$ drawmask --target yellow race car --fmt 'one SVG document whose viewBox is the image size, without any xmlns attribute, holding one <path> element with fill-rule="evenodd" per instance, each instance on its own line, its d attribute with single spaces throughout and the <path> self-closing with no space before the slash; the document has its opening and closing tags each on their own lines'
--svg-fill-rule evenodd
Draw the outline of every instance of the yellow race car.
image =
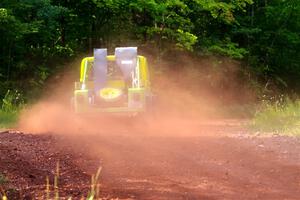
<svg viewBox="0 0 300 200">
<path fill-rule="evenodd" d="M 150 87 L 149 72 L 147 64 L 147 59 L 143 56 L 137 54 L 137 47 L 121 47 L 115 49 L 115 55 L 107 55 L 107 49 L 94 49 L 94 56 L 84 58 L 81 63 L 80 74 L 80 81 L 75 83 L 74 97 L 72 99 L 73 110 L 77 113 L 97 113 L 101 112 L 116 113 L 125 113 L 134 114 L 147 111 L 145 110 L 149 108 L 149 102 L 152 98 L 152 95 Z"/>
</svg>

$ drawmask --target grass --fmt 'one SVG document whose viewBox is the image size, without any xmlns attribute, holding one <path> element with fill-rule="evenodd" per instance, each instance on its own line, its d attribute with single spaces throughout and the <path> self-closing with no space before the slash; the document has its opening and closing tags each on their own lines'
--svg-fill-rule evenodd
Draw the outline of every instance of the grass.
<svg viewBox="0 0 300 200">
<path fill-rule="evenodd" d="M 18 112 L 5 112 L 0 109 L 0 129 L 3 128 L 3 129 L 7 128 L 11 128 L 12 127 L 16 124 L 18 117 Z"/>
<path fill-rule="evenodd" d="M 259 111 L 255 114 L 252 125 L 252 128 L 257 131 L 273 133 L 287 135 L 300 136 L 300 100 L 296 101 L 292 101 L 288 99 L 280 100 L 273 103 L 264 103 Z"/>
<path fill-rule="evenodd" d="M 49 177 L 46 177 L 46 182 L 45 197 L 43 197 L 43 199 L 45 198 L 47 200 L 52 200 L 50 199 L 58 200 L 60 199 L 59 190 L 59 182 L 60 172 L 59 167 L 59 163 L 58 161 L 56 168 L 56 172 L 54 178 L 54 184 L 52 187 L 49 182 Z M 82 198 L 82 199 L 91 200 L 100 199 L 100 187 L 99 180 L 102 167 L 99 167 L 96 173 L 91 176 L 91 181 L 90 190 L 86 198 Z M 73 197 L 68 197 L 68 200 L 71 200 L 72 198 Z M 53 191 L 50 190 L 50 188 L 53 188 Z M 51 199 L 51 194 L 53 194 L 52 197 Z"/>
<path fill-rule="evenodd" d="M 57 200 L 61 199 L 60 195 L 59 194 L 59 176 L 60 178 L 59 162 L 57 162 L 56 170 L 54 178 L 54 184 L 52 187 L 50 184 L 49 178 L 47 175 L 46 179 L 45 192 L 45 196 L 41 197 L 41 199 L 52 200 Z M 100 199 L 100 187 L 99 180 L 102 167 L 99 167 L 96 173 L 91 176 L 91 181 L 90 190 L 87 196 L 88 197 L 82 197 L 81 199 L 89 200 L 93 200 Z M 8 198 L 6 194 L 8 192 L 3 189 L 4 183 L 5 185 L 8 181 L 6 177 L 0 173 L 0 200 L 7 200 Z M 71 200 L 73 199 L 71 196 L 66 199 Z"/>
<path fill-rule="evenodd" d="M 0 128 L 10 128 L 15 125 L 15 124 L 17 121 L 19 112 L 25 107 L 24 99 L 21 93 L 16 90 L 14 91 L 8 90 L 3 99 L 2 100 L 0 110 Z"/>
</svg>

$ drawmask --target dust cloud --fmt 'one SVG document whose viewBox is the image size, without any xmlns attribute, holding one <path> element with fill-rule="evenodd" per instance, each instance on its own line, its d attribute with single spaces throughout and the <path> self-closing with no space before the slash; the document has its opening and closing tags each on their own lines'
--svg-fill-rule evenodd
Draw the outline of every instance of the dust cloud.
<svg viewBox="0 0 300 200">
<path fill-rule="evenodd" d="M 201 124 L 224 117 L 224 112 L 221 108 L 226 104 L 247 100 L 253 98 L 252 92 L 243 85 L 240 79 L 240 64 L 228 59 L 214 58 L 197 58 L 187 55 L 171 55 L 164 60 L 157 61 L 148 56 L 148 60 L 151 73 L 151 81 L 154 98 L 153 108 L 151 115 L 143 114 L 143 116 L 129 117 L 117 117 L 94 115 L 77 115 L 72 112 L 70 105 L 70 101 L 73 90 L 74 82 L 79 78 L 79 60 L 71 64 L 73 67 L 67 67 L 65 71 L 50 80 L 44 96 L 40 101 L 24 110 L 20 116 L 19 125 L 19 130 L 30 133 L 44 133 L 67 134 L 67 135 L 109 133 L 116 132 L 119 134 L 126 133 L 133 134 L 142 132 L 146 134 L 161 135 L 167 135 L 171 134 L 184 135 L 197 132 Z"/>
</svg>

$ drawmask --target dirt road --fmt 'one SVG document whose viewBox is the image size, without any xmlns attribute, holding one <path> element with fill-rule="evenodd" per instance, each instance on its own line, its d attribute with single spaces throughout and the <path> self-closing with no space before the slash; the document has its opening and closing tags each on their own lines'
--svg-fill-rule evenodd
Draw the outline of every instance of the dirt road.
<svg viewBox="0 0 300 200">
<path fill-rule="evenodd" d="M 300 139 L 275 135 L 269 136 L 248 133 L 240 124 L 233 121 L 222 121 L 211 123 L 204 123 L 193 125 L 193 129 L 183 125 L 183 129 L 173 130 L 163 129 L 163 131 L 142 129 L 133 131 L 129 126 L 121 129 L 109 131 L 100 131 L 90 134 L 85 133 L 74 135 L 63 135 L 50 133 L 37 135 L 18 133 L 6 133 L 0 134 L 0 171 L 8 177 L 10 183 L 6 186 L 20 189 L 13 194 L 14 198 L 36 198 L 44 193 L 46 175 L 52 179 L 55 172 L 56 161 L 60 161 L 60 183 L 61 196 L 72 196 L 78 199 L 87 193 L 89 188 L 90 174 L 94 173 L 100 165 L 103 169 L 101 175 L 101 196 L 108 198 L 131 199 L 173 199 L 197 199 L 205 200 L 234 199 L 295 200 L 300 199 Z"/>
</svg>

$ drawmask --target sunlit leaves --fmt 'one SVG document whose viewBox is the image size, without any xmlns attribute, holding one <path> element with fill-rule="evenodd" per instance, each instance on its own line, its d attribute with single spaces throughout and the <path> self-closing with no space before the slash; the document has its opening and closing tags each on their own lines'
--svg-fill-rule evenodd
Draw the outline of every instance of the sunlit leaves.
<svg viewBox="0 0 300 200">
<path fill-rule="evenodd" d="M 7 9 L 3 8 L 0 8 L 0 21 L 5 21 L 7 19 L 8 15 Z"/>
<path fill-rule="evenodd" d="M 222 55 L 231 57 L 236 59 L 240 59 L 244 58 L 245 54 L 246 56 L 248 52 L 249 53 L 246 49 L 238 47 L 238 44 L 230 42 L 226 42 L 228 43 L 222 43 L 213 45 L 208 48 L 209 51 L 217 53 Z"/>
<path fill-rule="evenodd" d="M 194 0 L 198 5 L 199 6 L 203 8 L 203 10 L 210 12 L 210 13 L 213 18 L 217 18 L 227 23 L 231 23 L 235 21 L 234 14 L 235 11 L 238 10 L 243 10 L 243 12 L 247 5 L 251 4 L 254 2 L 251 0 L 233 0 L 226 2 L 221 2 L 217 0 Z"/>
<path fill-rule="evenodd" d="M 193 47 L 197 41 L 197 36 L 192 34 L 192 33 L 182 31 L 184 30 L 178 29 L 178 30 L 177 42 L 176 44 L 177 46 L 188 50 L 191 51 L 193 50 Z"/>
</svg>

